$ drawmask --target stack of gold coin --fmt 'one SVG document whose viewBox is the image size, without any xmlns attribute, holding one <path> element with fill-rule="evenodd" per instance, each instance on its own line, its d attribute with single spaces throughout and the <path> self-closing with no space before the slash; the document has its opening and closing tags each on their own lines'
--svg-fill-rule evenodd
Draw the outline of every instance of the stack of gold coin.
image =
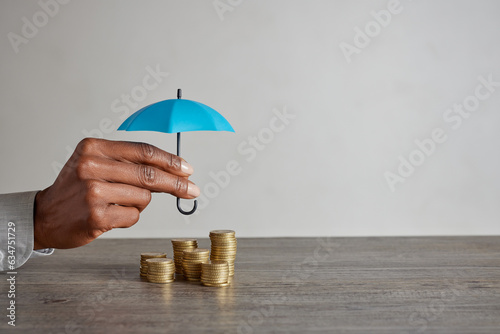
<svg viewBox="0 0 500 334">
<path fill-rule="evenodd" d="M 190 281 L 200 281 L 201 275 L 201 263 L 209 261 L 209 249 L 201 249 L 197 248 L 195 249 L 184 250 L 183 255 L 182 265 L 184 278 Z"/>
<path fill-rule="evenodd" d="M 178 274 L 183 274 L 182 267 L 182 263 L 183 251 L 189 249 L 195 249 L 198 247 L 197 243 L 197 239 L 185 238 L 176 238 L 178 239 L 173 239 L 171 240 L 173 248 L 174 259 L 175 267 L 175 273 Z"/>
<path fill-rule="evenodd" d="M 175 266 L 173 260 L 165 258 L 152 258 L 146 260 L 148 267 L 147 278 L 149 282 L 158 283 L 170 283 L 174 281 Z"/>
<path fill-rule="evenodd" d="M 227 261 L 211 261 L 200 264 L 202 269 L 201 276 L 201 280 L 202 284 L 206 286 L 217 287 L 223 287 L 229 285 L 229 267 Z"/>
<path fill-rule="evenodd" d="M 231 230 L 214 230 L 210 231 L 211 247 L 211 252 L 210 259 L 216 261 L 218 260 L 227 262 L 229 267 L 229 276 L 234 276 L 234 264 L 236 256 L 237 246 L 237 241 L 235 235 L 235 231 Z"/>
<path fill-rule="evenodd" d="M 145 277 L 146 277 L 148 272 L 148 268 L 147 259 L 158 258 L 166 258 L 166 253 L 141 253 L 140 268 L 140 276 Z"/>
</svg>

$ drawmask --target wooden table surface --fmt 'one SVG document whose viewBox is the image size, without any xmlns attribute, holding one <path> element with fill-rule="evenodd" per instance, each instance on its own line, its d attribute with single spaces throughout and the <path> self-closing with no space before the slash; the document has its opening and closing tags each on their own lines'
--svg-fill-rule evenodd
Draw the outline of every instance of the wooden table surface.
<svg viewBox="0 0 500 334">
<path fill-rule="evenodd" d="M 166 251 L 170 258 L 172 251 L 169 239 L 102 239 L 77 249 L 56 251 L 54 255 L 31 260 L 18 270 L 16 292 L 16 328 L 12 332 L 23 333 L 259 333 L 281 332 L 300 333 L 306 332 L 325 333 L 500 333 L 500 237 L 406 237 L 372 238 L 284 238 L 238 239 L 236 274 L 231 285 L 225 288 L 211 288 L 184 281 L 164 285 L 149 283 L 139 277 L 139 253 L 150 251 Z M 9 330 L 6 317 L 7 283 L 2 278 L 0 333 Z M 199 248 L 209 247 L 208 239 L 199 239 Z"/>
</svg>

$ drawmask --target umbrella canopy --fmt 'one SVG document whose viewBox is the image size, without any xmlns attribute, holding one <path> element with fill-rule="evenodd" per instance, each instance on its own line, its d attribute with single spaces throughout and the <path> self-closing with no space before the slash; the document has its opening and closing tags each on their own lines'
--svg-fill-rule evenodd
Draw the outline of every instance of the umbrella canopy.
<svg viewBox="0 0 500 334">
<path fill-rule="evenodd" d="M 227 131 L 234 132 L 234 130 L 227 120 L 215 110 L 201 103 L 194 101 L 181 99 L 182 91 L 178 88 L 177 99 L 166 100 L 149 105 L 141 109 L 130 116 L 121 124 L 118 130 L 133 131 L 152 131 L 168 133 L 177 133 L 177 155 L 180 156 L 180 133 L 191 131 Z M 192 211 L 184 211 L 180 206 L 180 199 L 177 197 L 177 208 L 182 214 L 189 215 L 195 212 L 197 208 L 197 202 L 195 199 Z"/>
<path fill-rule="evenodd" d="M 118 130 L 135 131 L 152 131 L 168 133 L 173 133 L 193 131 L 227 131 L 234 132 L 234 130 L 227 120 L 215 110 L 204 104 L 194 101 L 182 99 L 171 99 L 155 103 L 147 106 L 134 113 L 122 123 Z"/>
</svg>

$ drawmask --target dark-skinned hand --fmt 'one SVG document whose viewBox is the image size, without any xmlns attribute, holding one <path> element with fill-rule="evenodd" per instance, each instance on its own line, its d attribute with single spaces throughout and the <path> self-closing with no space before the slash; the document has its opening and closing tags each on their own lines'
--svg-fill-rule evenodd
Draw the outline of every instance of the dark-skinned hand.
<svg viewBox="0 0 500 334">
<path fill-rule="evenodd" d="M 200 194 L 199 188 L 187 178 L 193 173 L 193 168 L 182 158 L 145 143 L 124 142 L 90 138 L 86 138 L 81 141 L 53 184 L 36 195 L 34 219 L 34 249 L 53 248 L 73 248 L 88 244 L 102 234 L 114 228 L 126 228 L 135 224 L 139 219 L 139 215 L 151 201 L 152 192 L 165 192 L 181 198 L 192 199 Z"/>
</svg>

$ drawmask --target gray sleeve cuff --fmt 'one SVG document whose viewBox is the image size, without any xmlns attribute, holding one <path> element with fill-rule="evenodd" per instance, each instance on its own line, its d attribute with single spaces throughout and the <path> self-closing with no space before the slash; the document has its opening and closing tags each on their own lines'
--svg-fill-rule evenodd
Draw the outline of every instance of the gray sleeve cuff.
<svg viewBox="0 0 500 334">
<path fill-rule="evenodd" d="M 0 195 L 0 271 L 7 271 L 14 270 L 24 264 L 30 257 L 33 251 L 34 240 L 33 231 L 34 202 L 37 191 L 25 192 Z"/>
<path fill-rule="evenodd" d="M 43 256 L 52 255 L 54 251 L 54 248 L 48 248 L 44 249 L 34 250 L 33 251 L 31 255 L 30 258 L 43 257 Z"/>
</svg>

